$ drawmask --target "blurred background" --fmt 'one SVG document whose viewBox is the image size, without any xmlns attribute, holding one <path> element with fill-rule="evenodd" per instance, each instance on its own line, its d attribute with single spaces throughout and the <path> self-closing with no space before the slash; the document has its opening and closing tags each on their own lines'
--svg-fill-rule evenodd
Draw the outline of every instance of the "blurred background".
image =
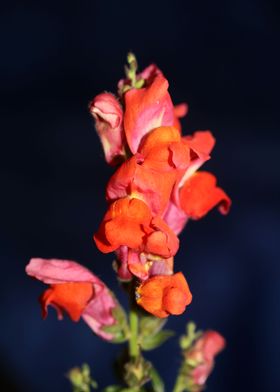
<svg viewBox="0 0 280 392">
<path fill-rule="evenodd" d="M 137 55 L 141 69 L 153 61 L 162 69 L 170 83 L 170 90 L 174 103 L 189 102 L 189 113 L 184 122 L 184 133 L 191 133 L 198 129 L 210 129 L 218 140 L 211 159 L 204 167 L 217 175 L 219 183 L 233 199 L 232 211 L 226 218 L 214 211 L 201 221 L 189 223 L 181 237 L 181 247 L 176 260 L 176 270 L 185 272 L 195 300 L 182 317 L 170 317 L 168 325 L 182 335 L 187 321 L 194 320 L 200 328 L 217 329 L 227 338 L 227 349 L 218 357 L 215 370 L 208 382 L 208 392 L 265 391 L 280 391 L 279 358 L 280 347 L 279 330 L 280 325 L 279 200 L 278 156 L 279 152 L 279 46 L 280 30 L 278 4 L 276 0 L 182 1 L 63 1 L 50 1 L 9 2 L 1 6 L 0 24 L 1 154 L 1 223 L 0 227 L 1 287 L 0 387 L 3 392 L 65 392 L 71 390 L 65 375 L 69 368 L 87 361 L 101 388 L 115 381 L 110 364 L 121 348 L 99 340 L 83 322 L 76 324 L 66 318 L 59 323 L 53 310 L 46 321 L 42 321 L 37 299 L 45 287 L 25 275 L 24 268 L 31 257 L 53 257 L 76 260 L 90 268 L 120 294 L 121 301 L 125 304 L 125 296 L 120 291 L 111 267 L 113 256 L 99 253 L 91 239 L 105 211 L 104 188 L 112 171 L 105 163 L 101 147 L 88 111 L 88 103 L 95 95 L 105 90 L 114 92 L 118 81 L 122 76 L 127 52 L 132 49 Z M 155 362 L 167 385 L 167 392 L 171 391 L 180 359 L 178 341 L 174 338 L 148 357 Z"/>
</svg>

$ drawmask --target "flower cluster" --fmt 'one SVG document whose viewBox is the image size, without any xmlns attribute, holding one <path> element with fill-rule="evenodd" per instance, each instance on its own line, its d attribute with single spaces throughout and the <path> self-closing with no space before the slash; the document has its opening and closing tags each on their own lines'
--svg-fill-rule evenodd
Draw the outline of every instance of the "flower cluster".
<svg viewBox="0 0 280 392">
<path fill-rule="evenodd" d="M 106 160 L 115 170 L 106 187 L 107 210 L 94 237 L 95 244 L 102 253 L 115 253 L 114 268 L 120 281 L 129 294 L 130 310 L 128 314 L 122 308 L 115 296 L 99 278 L 86 268 L 74 261 L 54 259 L 32 258 L 26 267 L 26 274 L 48 285 L 39 299 L 43 318 L 47 317 L 49 305 L 56 310 L 58 319 L 62 319 L 65 312 L 75 323 L 81 319 L 100 337 L 114 343 L 128 342 L 122 370 L 122 378 L 125 385 L 110 385 L 103 391 L 145 391 L 144 384 L 151 383 L 149 390 L 164 391 L 164 384 L 152 363 L 144 358 L 142 351 L 151 350 L 159 346 L 173 335 L 173 331 L 163 329 L 168 315 L 181 315 L 192 300 L 192 295 L 184 275 L 174 269 L 174 258 L 179 248 L 179 235 L 189 219 L 200 219 L 216 206 L 223 215 L 229 211 L 231 201 L 226 193 L 217 185 L 215 176 L 208 172 L 198 170 L 210 157 L 215 141 L 210 131 L 198 131 L 191 135 L 183 136 L 179 119 L 187 114 L 188 106 L 184 103 L 174 106 L 168 90 L 168 82 L 159 68 L 154 63 L 138 74 L 135 56 L 130 52 L 126 69 L 126 78 L 119 81 L 117 96 L 107 92 L 97 95 L 90 104 L 90 111 L 95 120 L 95 125 L 103 147 Z M 225 339 L 215 331 L 197 332 L 194 323 L 188 322 L 186 335 L 182 336 L 180 342 L 183 358 L 174 387 L 173 392 L 201 392 L 214 365 L 214 357 L 225 347 Z M 67 374 L 75 392 L 88 392 L 97 385 L 90 375 L 90 368 L 85 364 L 80 368 L 74 368 Z"/>
<path fill-rule="evenodd" d="M 90 111 L 94 118 L 96 128 L 103 146 L 106 161 L 111 165 L 118 167 L 107 184 L 106 195 L 108 209 L 94 237 L 98 249 L 104 253 L 115 252 L 117 260 L 117 270 L 120 280 L 131 280 L 134 276 L 141 282 L 135 293 L 138 304 L 157 317 L 166 317 L 170 314 L 181 314 L 192 298 L 188 285 L 182 273 L 173 273 L 173 259 L 179 248 L 178 236 L 189 219 L 200 219 L 216 206 L 223 215 L 229 211 L 231 202 L 226 193 L 217 185 L 215 176 L 208 172 L 198 170 L 202 164 L 208 160 L 215 143 L 210 131 L 198 131 L 191 135 L 183 136 L 179 119 L 187 113 L 188 109 L 186 103 L 174 107 L 168 89 L 168 82 L 158 67 L 152 64 L 137 75 L 137 64 L 134 56 L 129 53 L 126 77 L 118 83 L 118 97 L 106 92 L 96 96 L 90 104 Z"/>
</svg>

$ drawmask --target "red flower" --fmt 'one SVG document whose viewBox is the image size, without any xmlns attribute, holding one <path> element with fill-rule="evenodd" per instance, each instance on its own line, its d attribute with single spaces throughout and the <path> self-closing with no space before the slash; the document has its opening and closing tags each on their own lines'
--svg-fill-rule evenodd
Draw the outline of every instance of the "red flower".
<svg viewBox="0 0 280 392">
<path fill-rule="evenodd" d="M 210 153 L 213 148 L 215 141 L 212 135 L 209 131 L 197 131 L 192 138 L 191 136 L 183 137 L 183 142 L 190 148 L 191 156 L 191 160 L 189 165 L 186 170 L 182 170 L 178 180 L 173 190 L 172 196 L 168 206 L 165 212 L 164 219 L 175 233 L 179 234 L 187 222 L 188 218 L 198 219 L 204 216 L 214 207 L 218 206 L 221 213 L 226 214 L 230 209 L 231 201 L 225 192 L 220 188 L 216 187 L 216 179 L 212 174 L 204 172 L 196 172 L 201 165 L 210 158 Z"/>
<path fill-rule="evenodd" d="M 150 253 L 167 258 L 171 257 L 177 252 L 179 244 L 179 240 L 160 217 L 153 217 L 149 208 L 144 202 L 138 199 L 126 197 L 128 198 L 119 199 L 111 204 L 99 228 L 98 232 L 94 235 L 94 239 L 97 246 L 103 253 L 108 253 L 116 250 L 122 246 L 126 246 L 131 249 L 140 252 Z"/>
<path fill-rule="evenodd" d="M 142 283 L 138 288 L 136 292 L 137 298 L 137 303 L 141 306 L 148 312 L 159 318 L 164 318 L 171 314 L 176 315 L 182 314 L 185 310 L 186 306 L 190 304 L 192 300 L 192 295 L 189 289 L 189 287 L 182 273 L 180 272 L 170 276 L 166 275 L 158 275 L 151 278 Z"/>
<path fill-rule="evenodd" d="M 74 261 L 51 259 L 50 260 L 38 258 L 32 258 L 26 268 L 26 273 L 31 276 L 51 286 L 44 292 L 40 298 L 43 318 L 47 317 L 47 311 L 49 304 L 56 309 L 59 319 L 62 319 L 64 310 L 69 315 L 72 320 L 77 322 L 82 317 L 84 320 L 95 333 L 106 340 L 112 340 L 114 336 L 102 330 L 103 327 L 113 325 L 116 321 L 113 316 L 112 310 L 120 305 L 116 300 L 103 282 L 87 269 Z"/>
<path fill-rule="evenodd" d="M 161 215 L 165 210 L 170 199 L 172 190 L 174 185 L 178 179 L 178 173 L 188 167 L 190 160 L 190 149 L 181 140 L 180 132 L 175 127 L 159 127 L 147 134 L 142 141 L 137 154 L 121 165 L 121 166 L 111 178 L 107 187 L 107 199 L 111 201 L 129 195 L 143 200 L 150 208 L 154 215 Z"/>
</svg>

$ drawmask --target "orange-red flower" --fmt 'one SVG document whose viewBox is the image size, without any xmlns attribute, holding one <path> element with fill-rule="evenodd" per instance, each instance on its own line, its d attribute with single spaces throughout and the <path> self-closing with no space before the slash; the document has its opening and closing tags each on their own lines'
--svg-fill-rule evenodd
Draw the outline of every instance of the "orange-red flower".
<svg viewBox="0 0 280 392">
<path fill-rule="evenodd" d="M 108 253 L 116 250 L 122 246 L 126 246 L 131 249 L 141 252 L 156 254 L 166 258 L 173 256 L 177 252 L 179 244 L 179 240 L 164 221 L 159 216 L 153 217 L 149 207 L 140 199 L 126 197 L 128 198 L 119 199 L 112 203 L 106 213 L 97 233 L 93 236 L 98 248 L 104 253 Z"/>
<path fill-rule="evenodd" d="M 171 193 L 174 185 L 178 179 L 178 173 L 187 168 L 190 161 L 190 149 L 181 139 L 180 133 L 175 127 L 160 127 L 153 130 L 144 137 L 138 149 L 138 153 L 122 164 L 110 180 L 107 187 L 107 200 L 114 200 L 129 195 L 143 200 L 151 208 L 153 215 L 161 215 L 165 210 L 170 199 Z"/>
<path fill-rule="evenodd" d="M 141 306 L 148 312 L 159 318 L 164 318 L 171 314 L 178 315 L 184 312 L 187 305 L 191 303 L 192 299 L 192 295 L 186 280 L 181 272 L 171 275 L 158 275 L 151 278 L 142 283 L 138 288 L 136 293 L 137 297 L 137 303 Z"/>
<path fill-rule="evenodd" d="M 182 138 L 184 144 L 189 146 L 191 158 L 190 163 L 186 169 L 181 171 L 178 179 L 173 189 L 172 195 L 164 216 L 164 219 L 176 234 L 180 233 L 189 218 L 194 219 L 198 219 L 204 216 L 214 207 L 218 206 L 221 213 L 226 214 L 229 210 L 231 202 L 227 194 L 220 188 L 216 187 L 216 179 L 212 174 L 204 172 L 197 172 L 197 169 L 206 161 L 210 158 L 210 153 L 214 146 L 215 140 L 210 131 L 198 131 L 192 136 L 187 136 Z"/>
</svg>

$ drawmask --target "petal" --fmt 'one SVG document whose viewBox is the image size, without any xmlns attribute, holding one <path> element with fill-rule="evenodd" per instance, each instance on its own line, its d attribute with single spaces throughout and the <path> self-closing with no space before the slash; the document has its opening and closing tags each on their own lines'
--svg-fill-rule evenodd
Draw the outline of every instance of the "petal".
<svg viewBox="0 0 280 392">
<path fill-rule="evenodd" d="M 101 329 L 105 326 L 110 326 L 116 323 L 116 321 L 112 314 L 112 310 L 119 305 L 112 294 L 105 286 L 101 293 L 90 301 L 83 312 L 82 317 L 83 319 L 96 334 L 106 340 L 110 340 L 114 337 L 109 333 L 105 332 Z"/>
<path fill-rule="evenodd" d="M 180 133 L 175 127 L 169 126 L 162 126 L 155 129 L 154 129 L 143 138 L 141 144 L 139 148 L 139 153 L 141 153 L 144 157 L 148 155 L 154 147 L 158 147 L 159 145 L 174 142 L 180 142 L 181 138 Z"/>
<path fill-rule="evenodd" d="M 151 224 L 152 229 L 153 227 L 153 232 L 147 236 L 145 247 L 145 252 L 161 256 L 167 258 L 174 256 L 177 252 L 179 247 L 179 241 L 177 237 L 174 233 L 169 227 L 161 218 L 157 216 L 157 217 L 153 218 Z"/>
<path fill-rule="evenodd" d="M 181 124 L 179 120 L 179 119 L 185 117 L 187 114 L 189 109 L 187 103 L 182 103 L 175 106 L 174 107 L 174 127 L 176 127 L 180 132 L 181 134 Z"/>
<path fill-rule="evenodd" d="M 215 331 L 206 331 L 203 335 L 203 349 L 204 357 L 206 361 L 209 361 L 213 360 L 216 355 L 225 348 L 226 343 L 224 338 L 222 335 Z"/>
<path fill-rule="evenodd" d="M 215 139 L 210 131 L 197 131 L 191 136 L 187 136 L 183 137 L 183 142 L 189 146 L 198 156 L 198 157 L 209 156 L 214 147 L 215 143 Z"/>
<path fill-rule="evenodd" d="M 198 172 L 189 178 L 181 189 L 179 194 L 181 207 L 187 215 L 193 219 L 199 219 L 208 213 L 213 208 L 217 205 L 221 214 L 227 214 L 231 205 L 231 200 L 223 190 L 216 186 L 216 178 L 211 173 L 205 172 Z"/>
<path fill-rule="evenodd" d="M 170 276 L 162 276 L 158 275 L 151 278 L 147 280 L 140 285 L 137 290 L 137 303 L 147 311 L 155 316 L 160 318 L 164 318 L 168 316 L 168 313 L 163 309 L 162 304 L 162 300 L 164 289 L 169 285 L 171 278 Z"/>
<path fill-rule="evenodd" d="M 180 234 L 183 229 L 185 226 L 188 220 L 188 215 L 180 208 L 174 203 L 170 200 L 169 203 L 163 217 L 164 220 L 170 228 L 176 235 Z"/>
<path fill-rule="evenodd" d="M 99 285 L 103 286 L 103 283 L 90 271 L 86 268 L 74 261 L 54 259 L 32 258 L 26 267 L 26 273 L 30 276 L 35 278 L 47 284 L 63 283 L 70 282 L 90 282 Z"/>
<path fill-rule="evenodd" d="M 171 126 L 173 123 L 173 107 L 171 99 L 167 90 L 168 88 L 168 81 L 161 75 L 157 75 L 151 85 L 145 88 L 139 89 L 132 89 L 126 92 L 124 97 L 125 101 L 124 128 L 128 144 L 132 153 L 135 154 L 144 135 L 145 135 L 153 129 L 163 125 L 166 126 Z"/>
<path fill-rule="evenodd" d="M 131 197 L 143 200 L 150 208 L 154 215 L 161 214 L 165 209 L 170 198 L 171 192 L 177 178 L 175 172 L 162 172 L 149 167 L 141 158 L 139 154 L 138 154 L 122 164 L 121 166 L 111 178 L 107 186 L 107 200 L 115 200 L 129 195 Z"/>
<path fill-rule="evenodd" d="M 105 215 L 104 219 L 99 228 L 98 232 L 93 236 L 98 249 L 105 253 L 115 250 L 120 246 L 127 246 L 130 248 L 137 248 L 141 245 L 145 234 L 144 227 L 149 231 L 153 231 L 148 227 L 152 216 L 149 208 L 142 200 L 137 199 L 123 198 L 125 199 L 120 199 L 111 204 L 108 211 Z"/>
<path fill-rule="evenodd" d="M 93 287 L 92 283 L 88 283 L 76 282 L 72 283 L 68 282 L 68 283 L 53 284 L 50 288 L 46 290 L 40 298 L 40 302 L 42 307 L 43 318 L 47 317 L 47 309 L 48 305 L 53 305 L 58 311 L 58 318 L 62 318 L 62 311 L 67 312 L 73 321 L 78 321 L 86 306 L 89 301 L 94 293 Z"/>
</svg>

